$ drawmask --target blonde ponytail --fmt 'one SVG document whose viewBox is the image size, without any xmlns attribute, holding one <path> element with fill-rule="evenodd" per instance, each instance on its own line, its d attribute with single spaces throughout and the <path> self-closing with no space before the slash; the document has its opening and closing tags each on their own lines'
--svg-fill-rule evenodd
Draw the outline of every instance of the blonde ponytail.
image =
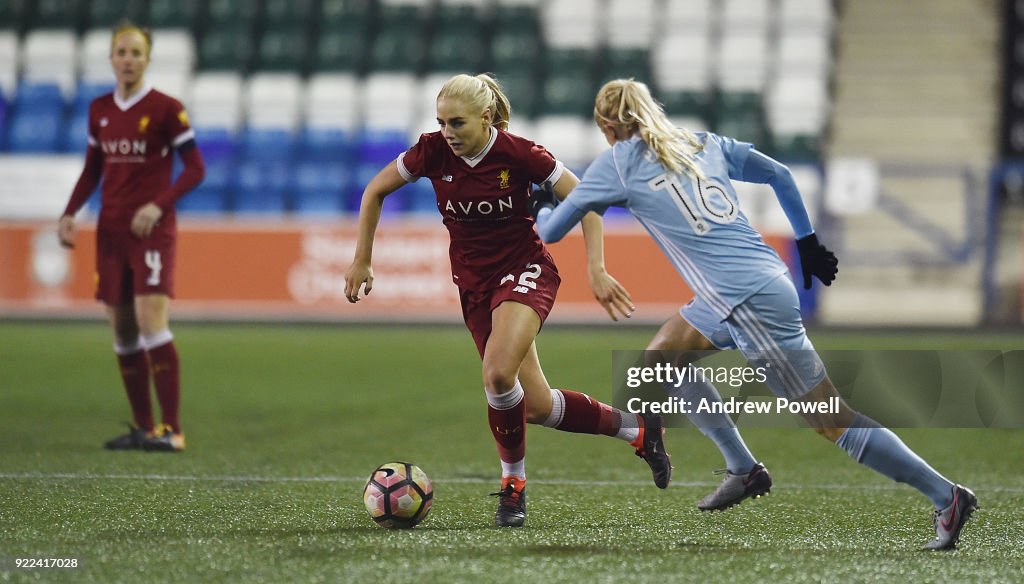
<svg viewBox="0 0 1024 584">
<path fill-rule="evenodd" d="M 502 130 L 508 130 L 511 114 L 511 105 L 497 80 L 491 75 L 485 73 L 474 76 L 463 74 L 456 75 L 448 80 L 442 87 L 437 97 L 457 99 L 475 112 L 482 114 L 490 109 L 492 116 L 492 126 Z"/>
<path fill-rule="evenodd" d="M 696 155 L 703 150 L 703 145 L 693 133 L 686 129 L 673 126 L 658 103 L 653 98 L 647 86 L 632 79 L 618 79 L 606 83 L 599 91 L 595 100 L 594 116 L 598 123 L 609 123 L 621 127 L 629 134 L 638 133 L 663 166 L 671 172 L 705 178 L 697 163 Z"/>
</svg>

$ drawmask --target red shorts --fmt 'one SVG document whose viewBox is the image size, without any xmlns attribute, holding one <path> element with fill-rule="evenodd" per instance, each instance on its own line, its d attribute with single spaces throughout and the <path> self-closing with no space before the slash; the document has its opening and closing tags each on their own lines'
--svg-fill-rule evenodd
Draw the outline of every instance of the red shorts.
<svg viewBox="0 0 1024 584">
<path fill-rule="evenodd" d="M 108 305 L 118 306 L 131 303 L 136 295 L 161 294 L 173 297 L 176 238 L 173 233 L 155 232 L 142 241 L 129 232 L 101 231 L 97 232 L 96 298 Z"/>
<path fill-rule="evenodd" d="M 539 315 L 542 326 L 553 306 L 561 280 L 556 267 L 550 257 L 543 257 L 506 276 L 495 289 L 483 290 L 460 290 L 460 299 L 465 322 L 482 358 L 492 325 L 491 312 L 504 301 L 513 301 L 530 307 Z"/>
</svg>

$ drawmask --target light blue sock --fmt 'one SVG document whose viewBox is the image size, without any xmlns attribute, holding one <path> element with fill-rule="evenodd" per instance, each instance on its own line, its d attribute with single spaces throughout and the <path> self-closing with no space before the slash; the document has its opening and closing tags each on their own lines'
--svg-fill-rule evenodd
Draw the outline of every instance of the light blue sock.
<svg viewBox="0 0 1024 584">
<path fill-rule="evenodd" d="M 722 401 L 720 395 L 712 384 L 705 380 L 684 382 L 680 387 L 666 384 L 666 391 L 671 397 L 680 398 L 688 402 L 691 413 L 687 414 L 688 419 L 705 435 L 717 445 L 724 458 L 727 469 L 734 474 L 746 474 L 758 463 L 747 447 L 731 418 L 727 414 L 702 412 L 698 413 L 694 411 L 703 398 L 709 403 Z"/>
<path fill-rule="evenodd" d="M 937 509 L 944 509 L 952 503 L 954 484 L 937 472 L 925 461 L 904 444 L 901 439 L 888 429 L 862 414 L 858 413 L 854 419 L 852 426 L 841 435 L 836 444 L 845 450 L 855 460 L 896 481 L 909 484 L 929 498 Z"/>
</svg>

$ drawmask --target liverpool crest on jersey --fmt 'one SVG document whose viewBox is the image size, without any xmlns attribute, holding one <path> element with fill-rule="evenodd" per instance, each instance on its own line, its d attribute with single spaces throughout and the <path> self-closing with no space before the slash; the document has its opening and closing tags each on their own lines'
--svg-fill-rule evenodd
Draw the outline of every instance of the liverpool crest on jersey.
<svg viewBox="0 0 1024 584">
<path fill-rule="evenodd" d="M 138 133 L 141 134 L 145 133 L 147 129 L 150 122 L 150 118 L 148 115 L 144 115 L 139 119 L 138 128 Z"/>
<path fill-rule="evenodd" d="M 506 189 L 510 187 L 510 169 L 505 169 L 500 172 L 498 176 L 499 180 L 499 189 Z"/>
</svg>

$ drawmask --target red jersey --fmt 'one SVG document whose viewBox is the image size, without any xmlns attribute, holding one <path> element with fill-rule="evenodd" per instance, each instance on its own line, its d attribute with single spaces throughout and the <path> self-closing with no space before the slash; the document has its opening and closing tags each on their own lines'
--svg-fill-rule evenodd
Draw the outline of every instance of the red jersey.
<svg viewBox="0 0 1024 584">
<path fill-rule="evenodd" d="M 531 184 L 540 184 L 546 181 L 557 182 L 565 167 L 543 147 L 509 132 L 493 129 L 491 139 L 485 148 L 472 159 L 456 155 L 439 131 L 422 134 L 418 142 L 397 159 L 398 170 L 407 181 L 413 182 L 420 177 L 429 177 L 435 190 L 438 208 L 450 233 L 450 256 L 454 281 L 461 289 L 484 289 L 496 287 L 502 278 L 515 270 L 521 270 L 531 259 L 547 254 L 537 233 L 528 206 Z"/>
<path fill-rule="evenodd" d="M 147 86 L 125 102 L 112 93 L 96 98 L 90 105 L 88 125 L 88 147 L 98 149 L 102 157 L 102 194 L 99 224 L 101 229 L 128 230 L 133 216 L 139 208 L 163 195 L 171 185 L 174 149 L 195 137 L 185 110 L 180 101 Z M 173 233 L 175 220 L 173 204 L 164 206 L 164 214 L 154 230 Z"/>
</svg>

